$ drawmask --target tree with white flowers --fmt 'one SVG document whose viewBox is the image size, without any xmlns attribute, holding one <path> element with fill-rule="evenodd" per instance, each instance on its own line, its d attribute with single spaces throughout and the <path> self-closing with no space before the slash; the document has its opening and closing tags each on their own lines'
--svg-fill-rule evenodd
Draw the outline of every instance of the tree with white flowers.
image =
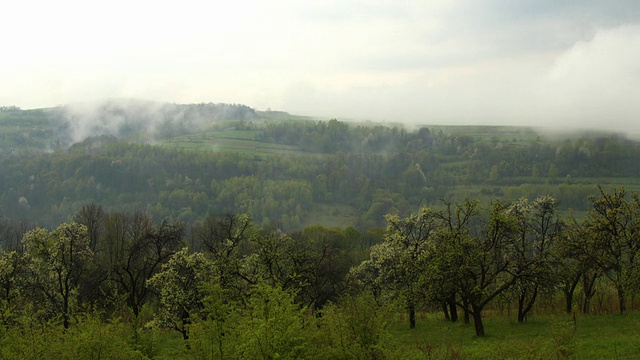
<svg viewBox="0 0 640 360">
<path fill-rule="evenodd" d="M 155 320 L 161 325 L 168 326 L 180 332 L 185 340 L 189 339 L 188 332 L 188 327 L 195 315 L 203 309 L 203 286 L 213 277 L 213 264 L 201 253 L 189 253 L 186 247 L 171 256 L 167 262 L 163 264 L 160 271 L 147 281 L 148 286 L 157 292 L 160 304 Z"/>
<path fill-rule="evenodd" d="M 93 253 L 89 247 L 89 239 L 86 226 L 75 223 L 64 223 L 52 231 L 41 228 L 37 228 L 26 233 L 22 239 L 29 260 L 27 265 L 30 285 L 34 291 L 34 301 L 40 300 L 49 305 L 45 308 L 52 314 L 62 318 L 64 329 L 69 328 L 72 314 L 76 310 L 80 279 L 83 275 L 85 267 L 93 258 Z"/>
</svg>

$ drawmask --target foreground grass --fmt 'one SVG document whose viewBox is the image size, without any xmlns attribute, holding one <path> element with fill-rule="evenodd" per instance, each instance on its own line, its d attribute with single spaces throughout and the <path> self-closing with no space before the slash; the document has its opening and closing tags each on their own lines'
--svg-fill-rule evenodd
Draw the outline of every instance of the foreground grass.
<svg viewBox="0 0 640 360">
<path fill-rule="evenodd" d="M 384 349 L 379 359 L 640 359 L 640 311 L 623 316 L 609 314 L 589 316 L 577 316 L 575 320 L 569 315 L 555 315 L 536 316 L 521 325 L 508 316 L 487 317 L 485 322 L 487 337 L 476 337 L 472 325 L 447 322 L 438 314 L 422 314 L 418 319 L 416 329 L 409 329 L 408 322 L 399 315 L 392 315 L 387 338 L 379 343 Z M 18 319 L 21 328 L 10 328 L 0 327 L 0 359 L 38 359 L 45 358 L 68 359 L 92 359 L 107 358 L 130 359 L 197 359 L 215 358 L 202 352 L 203 348 L 187 349 L 181 335 L 167 328 L 144 329 L 139 327 L 135 330 L 133 324 L 117 321 L 106 323 L 94 316 L 89 316 L 66 332 L 59 324 L 35 324 L 31 322 L 32 318 L 27 315 Z M 343 347 L 344 352 L 337 351 L 327 352 L 327 337 L 313 331 L 327 331 L 327 328 L 313 326 L 307 329 L 310 340 L 303 344 L 314 359 L 334 358 L 342 353 L 341 359 L 362 359 L 349 351 L 354 348 Z M 345 337 L 346 342 L 355 342 L 355 338 Z M 234 336 L 225 341 L 236 341 Z"/>
<path fill-rule="evenodd" d="M 625 316 L 615 315 L 577 316 L 575 322 L 571 316 L 537 316 L 519 325 L 515 320 L 504 317 L 490 317 L 486 319 L 485 326 L 488 335 L 481 338 L 475 336 L 473 326 L 461 323 L 450 323 L 434 315 L 428 315 L 419 320 L 415 330 L 410 330 L 405 322 L 394 322 L 390 329 L 393 338 L 398 347 L 399 357 L 407 359 L 525 359 L 640 359 L 640 314 L 633 313 Z"/>
<path fill-rule="evenodd" d="M 439 314 L 423 314 L 418 320 L 416 329 L 409 329 L 408 322 L 398 317 L 393 319 L 389 329 L 393 357 L 397 359 L 640 359 L 640 313 L 635 312 L 625 316 L 615 315 L 576 316 L 575 324 L 571 315 L 537 316 L 522 324 L 506 317 L 487 317 L 485 325 L 488 334 L 484 337 L 475 336 L 472 324 L 454 323 L 443 320 Z M 159 359 L 182 358 L 190 358 L 189 351 L 184 350 L 182 341 L 176 333 L 166 333 L 157 338 L 155 353 L 153 357 Z"/>
</svg>

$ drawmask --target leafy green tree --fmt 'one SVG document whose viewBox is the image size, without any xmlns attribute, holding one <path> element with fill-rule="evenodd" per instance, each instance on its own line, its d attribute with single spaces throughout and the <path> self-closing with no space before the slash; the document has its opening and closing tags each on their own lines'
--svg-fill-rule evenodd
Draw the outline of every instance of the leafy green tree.
<svg viewBox="0 0 640 360">
<path fill-rule="evenodd" d="M 631 199 L 627 201 L 625 188 L 608 192 L 600 188 L 600 196 L 592 200 L 592 208 L 585 219 L 584 226 L 586 231 L 593 238 L 593 246 L 600 251 L 601 255 L 594 259 L 599 265 L 608 279 L 612 281 L 617 291 L 620 313 L 625 314 L 627 293 L 640 289 L 639 257 L 640 253 L 640 205 L 640 197 L 635 193 L 631 194 Z"/>
<path fill-rule="evenodd" d="M 573 303 L 574 293 L 578 285 L 581 285 L 583 297 L 581 307 L 583 314 L 589 314 L 591 300 L 595 294 L 597 279 L 601 277 L 603 273 L 596 260 L 602 256 L 601 251 L 593 246 L 593 239 L 581 224 L 572 217 L 570 222 L 567 223 L 562 234 L 555 243 L 553 248 L 553 252 L 556 259 L 554 263 L 556 267 L 555 271 L 559 284 L 561 290 L 565 298 L 565 311 L 569 313 L 573 312 Z"/>
<path fill-rule="evenodd" d="M 252 287 L 247 303 L 247 308 L 242 314 L 239 326 L 241 340 L 238 350 L 240 358 L 261 359 L 296 359 L 310 357 L 312 348 L 309 327 L 305 314 L 306 309 L 295 303 L 295 294 L 284 290 L 279 287 L 273 287 L 261 282 Z"/>
<path fill-rule="evenodd" d="M 19 300 L 24 294 L 25 280 L 25 273 L 27 262 L 27 258 L 13 249 L 12 251 L 2 251 L 0 254 L 0 300 L 11 304 L 15 300 Z"/>
<path fill-rule="evenodd" d="M 189 339 L 189 327 L 194 316 L 198 315 L 203 308 L 202 302 L 204 295 L 202 289 L 206 282 L 212 278 L 213 274 L 212 263 L 201 253 L 189 253 L 186 247 L 171 256 L 166 263 L 162 264 L 161 270 L 150 278 L 147 283 L 159 296 L 159 308 L 156 313 L 156 322 L 163 326 L 169 326 L 182 334 L 184 341 Z"/>
<path fill-rule="evenodd" d="M 507 210 L 517 221 L 517 238 L 514 244 L 516 271 L 519 275 L 514 287 L 514 291 L 518 306 L 518 322 L 523 322 L 527 314 L 531 311 L 536 300 L 541 293 L 552 294 L 555 290 L 557 280 L 553 273 L 555 259 L 550 249 L 561 235 L 562 227 L 557 210 L 557 200 L 550 196 L 541 196 L 530 203 L 524 198 L 511 203 Z"/>
<path fill-rule="evenodd" d="M 33 295 L 49 303 L 49 310 L 54 314 L 62 318 L 64 329 L 69 328 L 71 316 L 78 307 L 77 300 L 80 280 L 87 265 L 93 258 L 93 253 L 89 247 L 89 240 L 86 226 L 75 223 L 64 223 L 52 231 L 40 228 L 28 232 L 23 238 L 23 243 L 25 247 L 25 252 L 29 259 L 28 267 L 31 284 L 35 291 Z"/>
<path fill-rule="evenodd" d="M 203 308 L 201 318 L 194 318 L 189 330 L 189 352 L 192 357 L 206 359 L 231 359 L 238 358 L 238 349 L 240 342 L 239 324 L 240 320 L 240 309 L 235 301 L 229 295 L 229 291 L 223 288 L 217 278 L 213 277 L 200 289 L 205 296 L 202 298 Z"/>
<path fill-rule="evenodd" d="M 370 259 L 366 260 L 353 270 L 351 276 L 366 284 L 376 293 L 387 291 L 404 300 L 409 316 L 410 328 L 415 328 L 416 316 L 416 308 L 425 300 L 424 272 L 426 268 L 427 253 L 429 249 L 430 236 L 438 230 L 439 223 L 434 211 L 423 206 L 417 214 L 412 214 L 405 218 L 390 214 L 386 216 L 387 224 L 386 236 L 383 243 L 372 246 L 370 253 Z"/>
<path fill-rule="evenodd" d="M 520 275 L 514 264 L 514 242 L 517 230 L 517 222 L 508 212 L 508 204 L 498 201 L 494 201 L 486 217 L 476 217 L 473 209 L 473 202 L 467 202 L 462 205 L 463 209 L 468 208 L 458 213 L 469 213 L 474 215 L 471 219 L 466 221 L 469 231 L 455 232 L 450 241 L 445 240 L 440 243 L 448 246 L 438 247 L 439 255 L 436 259 L 441 263 L 450 264 L 446 266 L 436 266 L 435 269 L 446 269 L 444 279 L 454 279 L 459 296 L 457 300 L 458 306 L 468 313 L 473 317 L 476 336 L 485 336 L 485 331 L 482 316 L 482 312 L 489 303 L 513 286 Z"/>
<path fill-rule="evenodd" d="M 458 320 L 457 301 L 461 301 L 464 305 L 463 310 L 468 307 L 468 299 L 460 297 L 458 290 L 458 273 L 461 265 L 460 257 L 450 256 L 456 253 L 470 235 L 471 228 L 478 219 L 479 213 L 479 202 L 467 199 L 463 203 L 455 204 L 451 201 L 444 201 L 445 209 L 434 214 L 441 221 L 441 226 L 430 240 L 427 263 L 427 269 L 424 275 L 428 298 L 442 304 L 445 317 L 454 322 Z M 464 317 L 465 323 L 469 323 L 469 312 L 465 310 Z"/>
</svg>

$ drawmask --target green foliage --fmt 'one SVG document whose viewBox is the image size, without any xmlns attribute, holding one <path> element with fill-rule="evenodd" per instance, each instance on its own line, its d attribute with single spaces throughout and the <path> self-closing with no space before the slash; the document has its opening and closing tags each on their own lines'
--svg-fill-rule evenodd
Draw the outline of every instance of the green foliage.
<svg viewBox="0 0 640 360">
<path fill-rule="evenodd" d="M 156 313 L 156 326 L 167 326 L 181 332 L 184 338 L 188 340 L 188 327 L 194 316 L 198 316 L 202 306 L 203 295 L 201 290 L 205 283 L 211 279 L 213 274 L 213 266 L 202 253 L 189 253 L 186 247 L 171 256 L 166 263 L 162 264 L 161 270 L 147 281 L 147 285 L 155 290 L 159 298 L 159 308 Z"/>
<path fill-rule="evenodd" d="M 238 327 L 240 319 L 240 311 L 236 304 L 230 297 L 227 291 L 223 288 L 218 280 L 215 278 L 203 286 L 201 290 L 205 295 L 202 301 L 204 305 L 202 313 L 204 317 L 194 319 L 189 328 L 190 336 L 188 341 L 189 347 L 189 353 L 193 358 L 202 359 L 231 359 L 238 358 L 238 348 L 240 344 L 240 333 Z"/>
<path fill-rule="evenodd" d="M 382 307 L 377 304 L 372 294 L 366 293 L 354 296 L 346 296 L 340 299 L 339 304 L 332 304 L 324 308 L 318 321 L 319 327 L 318 331 L 319 351 L 318 358 L 343 359 L 382 359 L 393 358 L 394 350 L 394 345 L 388 330 L 388 324 L 392 307 Z"/>
<path fill-rule="evenodd" d="M 130 334 L 127 325 L 115 319 L 108 323 L 104 322 L 97 313 L 88 313 L 77 317 L 77 321 L 72 328 L 66 330 L 55 324 L 48 322 L 42 323 L 41 319 L 29 309 L 25 309 L 20 315 L 16 324 L 0 335 L 0 357 L 4 359 L 87 359 L 113 358 L 122 359 L 143 359 L 147 357 L 131 348 L 128 338 Z"/>
<path fill-rule="evenodd" d="M 629 201 L 626 197 L 626 192 L 624 188 L 607 192 L 600 188 L 600 195 L 597 199 L 593 199 L 593 206 L 584 222 L 584 226 L 592 241 L 591 245 L 599 252 L 596 262 L 604 273 L 613 283 L 618 293 L 619 303 L 619 309 L 622 314 L 626 311 L 626 298 L 628 293 L 637 292 L 640 288 L 637 259 L 640 252 L 640 240 L 638 236 L 640 229 L 640 198 L 635 192 Z"/>
<path fill-rule="evenodd" d="M 247 302 L 247 308 L 240 321 L 239 328 L 241 342 L 238 347 L 238 351 L 241 358 L 261 359 L 271 359 L 275 358 L 290 359 L 307 358 L 312 355 L 311 330 L 311 324 L 304 316 L 306 309 L 295 303 L 293 294 L 278 287 L 272 287 L 264 283 L 259 283 L 252 288 L 250 296 Z"/>
<path fill-rule="evenodd" d="M 430 205 L 448 195 L 461 193 L 465 187 L 475 188 L 474 196 L 489 183 L 497 187 L 495 194 L 533 198 L 546 192 L 560 199 L 560 207 L 584 210 L 590 205 L 585 199 L 595 183 L 625 184 L 636 187 L 640 168 L 635 160 L 640 154 L 638 143 L 616 136 L 588 134 L 562 141 L 535 136 L 533 131 L 526 129 L 443 127 L 433 130 L 426 128 L 414 131 L 373 124 L 349 124 L 335 120 L 328 121 L 232 122 L 218 125 L 215 131 L 200 132 L 201 114 L 227 113 L 226 106 L 211 104 L 186 106 L 160 107 L 173 116 L 162 121 L 162 136 L 167 136 L 166 131 L 192 132 L 176 140 L 185 147 L 177 148 L 120 142 L 113 136 L 96 134 L 64 151 L 57 151 L 30 156 L 24 155 L 13 146 L 0 153 L 0 164 L 5 171 L 0 203 L 10 217 L 35 219 L 44 226 L 55 226 L 90 202 L 98 202 L 107 210 L 132 212 L 144 209 L 156 219 L 169 217 L 190 223 L 203 220 L 209 213 L 246 212 L 259 224 L 278 224 L 288 230 L 314 223 L 317 205 L 324 202 L 335 208 L 348 206 L 355 211 L 344 225 L 357 225 L 360 229 L 384 225 L 384 214 L 397 211 L 404 215 L 421 205 Z M 65 122 L 65 110 L 48 111 L 11 111 L 0 115 L 0 137 L 4 130 L 28 145 L 51 116 L 54 127 Z M 114 104 L 99 109 L 106 120 L 116 113 L 122 128 L 118 130 L 122 139 L 144 141 L 157 135 L 134 135 L 149 129 L 153 116 L 143 110 L 136 119 L 127 107 L 137 104 Z M 244 141 L 252 144 L 249 152 L 233 145 L 226 151 L 186 150 L 216 146 L 216 141 Z M 307 153 L 266 154 L 259 149 L 281 145 L 305 149 Z M 51 144 L 42 147 L 61 149 L 70 140 L 62 135 L 71 128 L 57 133 L 59 145 Z M 191 130 L 183 121 L 194 115 Z M 237 114 L 251 114 L 244 109 Z M 184 124 L 175 127 L 174 120 Z"/>
<path fill-rule="evenodd" d="M 88 262 L 92 260 L 94 254 L 89 248 L 89 240 L 86 226 L 74 223 L 64 223 L 51 232 L 40 227 L 25 234 L 23 238 L 24 247 L 29 260 L 27 264 L 30 285 L 39 290 L 35 294 L 34 303 L 43 303 L 49 305 L 45 308 L 50 315 L 61 317 L 65 328 L 68 328 L 71 317 L 78 307 L 78 296 L 80 279 Z"/>
</svg>

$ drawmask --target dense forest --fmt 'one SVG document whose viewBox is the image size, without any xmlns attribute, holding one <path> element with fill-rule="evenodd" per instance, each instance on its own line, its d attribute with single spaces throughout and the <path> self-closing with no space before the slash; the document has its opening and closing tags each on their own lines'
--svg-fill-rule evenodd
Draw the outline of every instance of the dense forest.
<svg viewBox="0 0 640 360">
<path fill-rule="evenodd" d="M 5 217 L 50 227 L 55 226 L 89 203 L 99 203 L 108 210 L 127 211 L 145 211 L 157 220 L 168 218 L 192 224 L 210 215 L 227 212 L 249 214 L 256 223 L 294 230 L 313 224 L 354 226 L 360 230 L 384 225 L 384 214 L 395 212 L 405 215 L 423 205 L 435 205 L 440 199 L 467 196 L 489 201 L 493 198 L 532 198 L 545 194 L 556 196 L 561 210 L 585 211 L 589 205 L 587 197 L 597 191 L 596 185 L 624 186 L 633 191 L 640 189 L 640 143 L 615 134 L 587 133 L 562 137 L 542 136 L 531 129 L 500 127 L 419 127 L 411 130 L 398 125 L 345 123 L 335 120 L 319 121 L 289 117 L 277 112 L 258 112 L 241 105 L 155 105 L 153 112 L 139 103 L 114 102 L 91 111 L 86 120 L 78 119 L 78 112 L 60 108 L 24 111 L 8 107 L 0 113 L 2 183 L 0 205 Z M 73 143 L 69 127 L 82 121 L 90 136 Z M 202 151 L 192 147 L 203 144 L 211 144 Z M 283 146 L 268 153 L 269 146 Z"/>
<path fill-rule="evenodd" d="M 591 133 L 548 135 L 533 129 L 506 127 L 407 126 L 309 119 L 280 112 L 259 112 L 243 105 L 211 104 L 179 105 L 114 100 L 96 107 L 72 106 L 34 110 L 0 107 L 0 208 L 0 357 L 5 358 L 320 358 L 366 359 L 417 358 L 416 349 L 397 348 L 389 334 L 389 314 L 407 314 L 407 327 L 415 327 L 421 312 L 437 313 L 450 322 L 472 323 L 475 335 L 485 336 L 485 314 L 514 313 L 519 324 L 537 312 L 591 314 L 598 293 L 616 297 L 609 310 L 627 314 L 640 287 L 638 261 L 640 222 L 640 143 L 619 134 Z M 169 353 L 159 354 L 158 339 L 170 339 L 175 332 L 182 342 Z"/>
</svg>

